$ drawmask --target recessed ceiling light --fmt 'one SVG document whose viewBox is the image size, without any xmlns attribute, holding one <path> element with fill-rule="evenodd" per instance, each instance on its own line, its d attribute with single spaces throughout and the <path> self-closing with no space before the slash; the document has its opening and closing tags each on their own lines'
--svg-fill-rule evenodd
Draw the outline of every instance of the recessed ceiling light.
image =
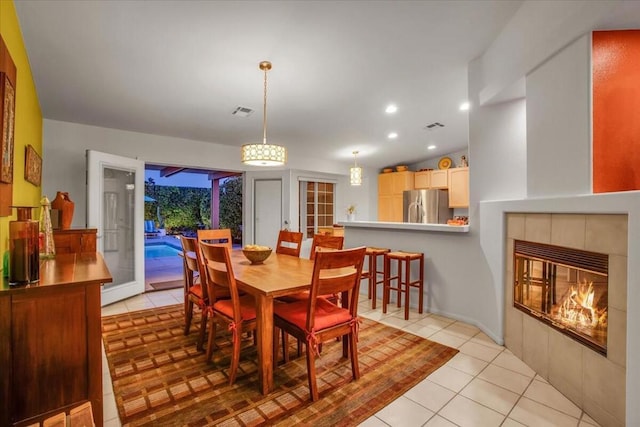
<svg viewBox="0 0 640 427">
<path fill-rule="evenodd" d="M 433 150 L 437 147 L 434 145 L 430 145 L 426 148 L 429 150 Z"/>
<path fill-rule="evenodd" d="M 391 104 L 386 107 L 385 112 L 389 114 L 392 114 L 397 112 L 397 106 L 393 104 Z"/>
<path fill-rule="evenodd" d="M 395 132 L 391 132 L 388 134 L 388 138 L 390 139 L 394 139 L 398 137 L 398 134 Z"/>
<path fill-rule="evenodd" d="M 466 111 L 470 109 L 470 103 L 468 102 L 464 102 L 460 105 L 459 110 L 462 111 Z"/>
</svg>

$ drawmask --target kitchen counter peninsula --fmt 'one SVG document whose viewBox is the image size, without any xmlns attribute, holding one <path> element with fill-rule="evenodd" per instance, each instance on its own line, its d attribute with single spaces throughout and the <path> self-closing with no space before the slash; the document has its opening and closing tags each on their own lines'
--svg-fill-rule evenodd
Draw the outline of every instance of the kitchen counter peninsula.
<svg viewBox="0 0 640 427">
<path fill-rule="evenodd" d="M 402 222 L 363 221 L 346 221 L 338 223 L 346 228 L 380 229 L 395 230 L 406 230 L 424 232 L 462 233 L 469 233 L 469 225 L 459 226 L 455 226 L 443 224 L 406 223 Z"/>
</svg>

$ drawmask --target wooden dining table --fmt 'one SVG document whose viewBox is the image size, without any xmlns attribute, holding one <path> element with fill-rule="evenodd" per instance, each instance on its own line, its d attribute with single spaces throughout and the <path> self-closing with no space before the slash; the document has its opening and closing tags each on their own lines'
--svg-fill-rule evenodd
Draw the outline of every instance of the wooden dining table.
<svg viewBox="0 0 640 427">
<path fill-rule="evenodd" d="M 231 257 L 235 278 L 241 290 L 255 297 L 257 309 L 257 339 L 259 388 L 262 394 L 267 394 L 274 389 L 273 372 L 273 333 L 274 323 L 273 316 L 274 298 L 294 294 L 310 289 L 314 263 L 313 261 L 288 255 L 273 253 L 261 264 L 251 264 L 244 256 L 241 250 L 232 250 Z"/>
</svg>

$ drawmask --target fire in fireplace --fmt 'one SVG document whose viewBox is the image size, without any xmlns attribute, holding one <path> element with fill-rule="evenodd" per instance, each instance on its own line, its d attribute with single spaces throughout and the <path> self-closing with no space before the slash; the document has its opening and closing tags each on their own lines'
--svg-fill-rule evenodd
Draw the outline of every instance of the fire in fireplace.
<svg viewBox="0 0 640 427">
<path fill-rule="evenodd" d="M 515 240 L 514 245 L 514 306 L 567 335 L 605 355 L 607 347 L 608 269 L 608 255 L 546 244 Z"/>
</svg>

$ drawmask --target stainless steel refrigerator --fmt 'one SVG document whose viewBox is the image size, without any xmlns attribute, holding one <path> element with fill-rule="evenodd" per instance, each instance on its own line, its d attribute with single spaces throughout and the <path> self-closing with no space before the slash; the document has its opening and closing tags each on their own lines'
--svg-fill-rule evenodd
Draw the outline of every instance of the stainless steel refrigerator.
<svg viewBox="0 0 640 427">
<path fill-rule="evenodd" d="M 403 222 L 420 223 L 446 224 L 448 219 L 453 218 L 453 209 L 449 208 L 448 197 L 448 190 L 430 189 L 432 190 L 416 190 L 404 191 L 403 198 Z"/>
</svg>

